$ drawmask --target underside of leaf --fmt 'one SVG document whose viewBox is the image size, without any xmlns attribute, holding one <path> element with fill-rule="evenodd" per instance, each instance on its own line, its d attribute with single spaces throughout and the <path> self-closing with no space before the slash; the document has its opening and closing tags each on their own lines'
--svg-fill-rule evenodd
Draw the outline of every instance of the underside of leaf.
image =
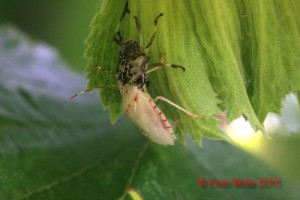
<svg viewBox="0 0 300 200">
<path fill-rule="evenodd" d="M 170 106 L 163 103 L 159 104 L 166 116 L 173 121 L 180 119 L 180 123 L 176 126 L 176 132 L 183 140 L 188 131 L 195 141 L 201 142 L 202 136 L 215 139 L 226 139 L 226 135 L 219 129 L 219 121 L 212 116 L 226 112 L 228 123 L 242 115 L 249 121 L 255 130 L 263 130 L 262 124 L 268 112 L 280 112 L 282 99 L 287 93 L 300 90 L 300 73 L 299 66 L 300 60 L 299 15 L 297 10 L 300 6 L 298 1 L 243 1 L 239 0 L 219 1 L 208 1 L 196 0 L 182 1 L 168 0 L 164 1 L 154 0 L 150 2 L 146 1 L 130 0 L 129 4 L 130 14 L 126 16 L 121 28 L 121 33 L 124 37 L 138 41 L 139 35 L 134 19 L 134 15 L 140 19 L 144 41 L 141 46 L 146 47 L 154 31 L 154 20 L 161 12 L 165 15 L 159 19 L 157 35 L 149 53 L 151 58 L 150 63 L 156 63 L 160 61 L 161 55 L 165 53 L 165 63 L 183 65 L 186 69 L 185 73 L 177 69 L 162 69 L 149 75 L 150 83 L 149 92 L 152 97 L 163 96 L 194 113 L 205 116 L 205 120 L 194 119 Z M 91 25 L 92 29 L 87 39 L 87 47 L 86 55 L 89 61 L 87 71 L 90 88 L 106 85 L 116 85 L 117 80 L 98 70 L 96 66 L 100 65 L 110 71 L 117 73 L 119 48 L 113 41 L 113 37 L 126 1 L 103 1 L 101 9 L 96 14 Z M 121 97 L 118 89 L 101 89 L 101 97 L 104 108 L 111 108 L 111 121 L 115 122 L 122 113 L 120 109 Z"/>
</svg>

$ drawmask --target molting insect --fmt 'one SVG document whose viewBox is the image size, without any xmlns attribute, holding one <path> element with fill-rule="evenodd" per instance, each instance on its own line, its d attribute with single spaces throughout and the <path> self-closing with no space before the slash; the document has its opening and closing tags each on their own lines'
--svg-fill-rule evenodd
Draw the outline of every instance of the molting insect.
<svg viewBox="0 0 300 200">
<path fill-rule="evenodd" d="M 154 32 L 149 42 L 144 49 L 142 46 L 143 40 L 141 25 L 138 17 L 134 16 L 136 26 L 139 33 L 139 42 L 131 39 L 123 39 L 123 38 L 120 32 L 120 27 L 124 20 L 127 14 L 131 14 L 128 8 L 128 2 L 126 2 L 125 7 L 120 18 L 120 22 L 117 26 L 115 33 L 113 37 L 114 40 L 120 48 L 119 64 L 118 73 L 114 74 L 99 66 L 98 67 L 101 71 L 117 77 L 118 83 L 115 87 L 118 86 L 122 97 L 122 112 L 127 116 L 141 129 L 143 133 L 153 141 L 163 145 L 169 145 L 174 144 L 176 137 L 172 128 L 172 127 L 163 113 L 158 107 L 155 102 L 161 100 L 171 105 L 184 112 L 188 115 L 195 118 L 203 118 L 203 116 L 196 115 L 188 111 L 162 96 L 156 97 L 154 101 L 147 92 L 147 87 L 149 83 L 147 75 L 152 72 L 160 69 L 164 67 L 181 68 L 184 72 L 185 68 L 179 65 L 163 63 L 163 55 L 159 63 L 149 63 L 150 58 L 148 55 L 150 48 L 155 39 L 157 32 L 158 19 L 164 15 L 162 13 L 157 16 L 154 21 Z M 100 86 L 98 87 L 92 88 L 78 93 L 71 97 L 71 99 L 81 94 L 97 88 L 103 88 L 114 87 L 115 86 Z"/>
</svg>

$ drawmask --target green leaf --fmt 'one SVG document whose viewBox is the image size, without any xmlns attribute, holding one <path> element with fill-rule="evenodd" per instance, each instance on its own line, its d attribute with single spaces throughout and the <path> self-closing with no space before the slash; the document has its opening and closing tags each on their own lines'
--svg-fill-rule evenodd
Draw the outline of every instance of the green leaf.
<svg viewBox="0 0 300 200">
<path fill-rule="evenodd" d="M 300 188 L 281 175 L 269 169 L 265 164 L 227 143 L 204 140 L 205 149 L 199 149 L 198 145 L 189 141 L 186 147 L 179 144 L 168 147 L 149 142 L 131 123 L 121 120 L 114 126 L 110 126 L 108 112 L 99 112 L 96 95 L 88 94 L 79 97 L 73 101 L 68 100 L 69 96 L 81 89 L 84 83 L 83 77 L 68 70 L 55 51 L 45 44 L 31 41 L 14 28 L 1 27 L 0 32 L 0 143 L 0 199 L 29 200 L 37 200 L 44 199 L 59 200 L 130 199 L 126 191 L 131 188 L 138 192 L 146 199 L 245 199 L 249 197 L 257 199 L 298 199 Z M 260 177 L 277 177 L 281 179 L 283 184 L 280 188 L 272 187 L 263 189 L 257 188 L 202 188 L 197 185 L 199 177 L 220 179 L 247 178 L 256 180 Z"/>
<path fill-rule="evenodd" d="M 220 1 L 191 0 L 178 2 L 170 0 L 166 1 L 154 0 L 150 2 L 146 1 L 131 0 L 128 5 L 132 15 L 127 16 L 121 27 L 121 34 L 126 38 L 138 40 L 138 32 L 133 17 L 136 16 L 140 19 L 145 43 L 140 46 L 145 47 L 154 31 L 153 21 L 158 14 L 163 13 L 163 17 L 159 19 L 157 36 L 150 50 L 151 63 L 158 62 L 162 53 L 166 53 L 165 62 L 183 65 L 186 69 L 185 73 L 179 70 L 169 69 L 163 69 L 149 75 L 150 83 L 149 92 L 152 97 L 162 95 L 193 112 L 201 115 L 212 116 L 225 111 L 229 122 L 243 115 L 251 124 L 255 130 L 263 130 L 262 124 L 268 112 L 280 112 L 282 99 L 287 93 L 300 90 L 300 72 L 299 67 L 300 59 L 299 16 L 298 9 L 300 5 L 299 1 L 242 1 L 238 0 Z M 91 26 L 92 28 L 87 40 L 88 47 L 86 54 L 89 60 L 87 71 L 89 82 L 89 87 L 108 85 L 116 85 L 116 78 L 107 76 L 97 69 L 97 64 L 113 72 L 117 72 L 118 66 L 118 49 L 112 38 L 115 31 L 125 3 L 113 1 L 103 1 L 100 11 L 96 13 Z M 218 139 L 227 139 L 218 127 L 219 122 L 210 116 L 203 120 L 196 120 L 167 105 L 159 104 L 167 116 L 174 121 L 180 118 L 182 122 L 178 124 L 176 132 L 183 139 L 186 133 L 190 133 L 193 139 L 199 142 L 202 136 Z M 118 89 L 101 89 L 101 96 L 103 107 L 111 109 L 111 121 L 115 122 L 122 113 L 120 109 L 121 99 Z"/>
</svg>

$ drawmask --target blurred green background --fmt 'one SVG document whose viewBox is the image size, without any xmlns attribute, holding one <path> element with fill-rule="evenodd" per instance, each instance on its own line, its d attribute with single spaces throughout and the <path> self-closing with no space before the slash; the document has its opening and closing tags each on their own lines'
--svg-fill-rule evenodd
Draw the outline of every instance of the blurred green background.
<svg viewBox="0 0 300 200">
<path fill-rule="evenodd" d="M 89 30 L 89 25 L 96 11 L 100 8 L 101 0 L 89 0 L 85 1 L 73 0 L 48 1 L 28 0 L 19 1 L 15 0 L 6 1 L 0 0 L 0 24 L 9 24 L 17 27 L 25 33 L 36 40 L 46 42 L 58 50 L 61 56 L 70 67 L 83 73 L 86 61 L 83 57 L 85 49 L 84 41 L 88 34 Z M 270 166 L 300 186 L 300 158 L 299 160 L 300 144 L 299 133 L 289 134 L 286 129 L 279 129 L 279 133 L 273 133 L 279 135 L 272 140 L 259 136 L 254 139 L 252 138 L 240 145 L 240 147 L 248 151 L 253 155 L 265 161 Z M 296 104 L 292 110 L 298 110 L 299 113 L 299 109 Z M 298 114 L 296 122 L 300 123 L 300 118 Z"/>
<path fill-rule="evenodd" d="M 85 0 L 87 1 L 73 0 L 47 1 L 31 0 L 20 1 L 16 0 L 5 1 L 7 0 L 0 0 L 0 24 L 10 24 L 14 25 L 31 37 L 48 43 L 59 51 L 61 55 L 71 67 L 83 71 L 87 61 L 83 58 L 84 50 L 85 50 L 84 41 L 88 34 L 89 30 L 89 25 L 93 16 L 100 6 L 102 0 Z"/>
</svg>

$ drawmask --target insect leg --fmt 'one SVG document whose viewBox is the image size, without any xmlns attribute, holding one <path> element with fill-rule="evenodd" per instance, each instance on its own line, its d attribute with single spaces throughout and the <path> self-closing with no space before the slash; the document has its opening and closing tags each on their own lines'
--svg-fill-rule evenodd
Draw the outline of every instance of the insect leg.
<svg viewBox="0 0 300 200">
<path fill-rule="evenodd" d="M 134 16 L 137 28 L 139 33 L 140 41 L 140 46 L 142 46 L 143 42 L 143 37 L 142 33 L 140 20 L 139 20 L 137 16 Z"/>
<path fill-rule="evenodd" d="M 151 69 L 146 71 L 147 75 L 148 74 L 154 71 L 161 69 L 163 67 L 168 67 L 177 68 L 181 68 L 184 72 L 185 70 L 185 68 L 179 65 L 172 64 L 158 63 L 152 63 L 154 64 L 149 64 L 149 66 L 153 66 L 155 67 Z"/>
<path fill-rule="evenodd" d="M 150 41 L 146 47 L 146 52 L 150 51 L 149 50 L 149 48 L 153 42 L 155 38 L 157 33 L 157 28 L 158 20 L 162 15 L 163 17 L 163 13 L 160 14 L 155 18 L 154 23 L 154 32 L 150 40 Z"/>
<path fill-rule="evenodd" d="M 203 118 L 206 116 L 202 116 L 194 114 L 191 112 L 181 107 L 168 99 L 162 96 L 157 96 L 155 99 L 155 103 L 157 100 L 161 100 L 167 103 L 168 103 L 173 106 L 185 113 L 190 116 L 194 118 Z"/>
<path fill-rule="evenodd" d="M 120 20 L 117 26 L 114 36 L 114 41 L 120 46 L 121 46 L 123 39 L 123 38 L 120 33 L 120 30 L 119 30 L 122 23 L 127 13 L 128 13 L 129 15 L 130 11 L 128 8 L 128 2 L 127 0 L 124 8 L 124 9 L 120 18 Z"/>
<path fill-rule="evenodd" d="M 91 91 L 97 89 L 101 89 L 115 87 L 119 87 L 116 85 L 109 85 L 107 86 L 100 86 L 88 89 L 85 90 L 77 93 L 70 97 L 70 99 L 72 99 L 80 95 Z"/>
<path fill-rule="evenodd" d="M 153 67 L 155 67 L 151 69 L 146 71 L 147 75 L 148 74 L 154 71 L 161 69 L 163 67 L 181 68 L 184 72 L 185 70 L 185 68 L 179 65 L 173 64 L 168 64 L 164 63 L 164 55 L 166 54 L 162 54 L 161 58 L 160 63 L 156 63 L 148 64 L 148 66 Z"/>
</svg>

